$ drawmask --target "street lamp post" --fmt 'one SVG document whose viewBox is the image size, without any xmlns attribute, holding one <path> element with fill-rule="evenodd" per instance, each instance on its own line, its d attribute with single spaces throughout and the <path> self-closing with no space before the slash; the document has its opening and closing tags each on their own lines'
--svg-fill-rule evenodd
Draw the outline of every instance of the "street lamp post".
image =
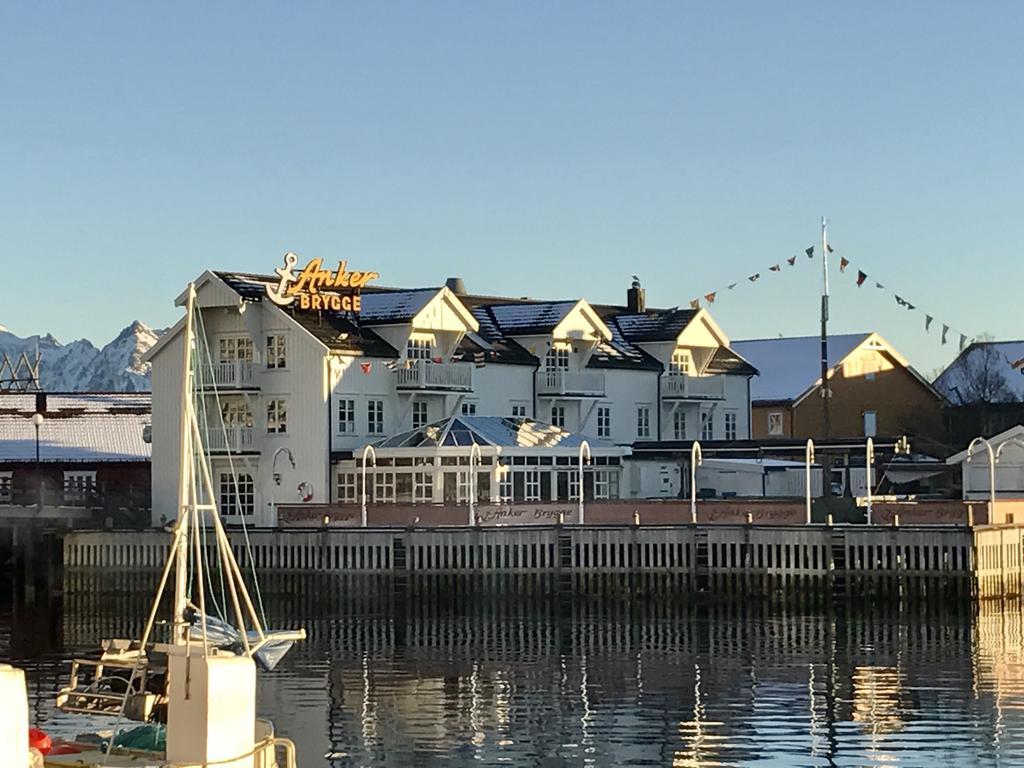
<svg viewBox="0 0 1024 768">
<path fill-rule="evenodd" d="M 366 445 L 362 455 L 362 486 L 361 509 L 361 527 L 367 527 L 367 490 L 366 479 L 367 457 L 372 458 L 374 469 L 376 469 L 376 459 L 375 450 L 372 445 Z"/>
<path fill-rule="evenodd" d="M 31 418 L 33 424 L 35 429 L 35 470 L 37 490 L 37 511 L 41 513 L 42 507 L 42 478 L 40 472 L 40 429 L 44 421 L 44 417 L 42 413 L 36 412 Z"/>
<path fill-rule="evenodd" d="M 476 525 L 475 505 L 476 495 L 476 473 L 474 469 L 474 458 L 476 458 L 478 467 L 481 462 L 481 451 L 479 443 L 473 442 L 470 450 L 469 467 L 469 481 L 468 485 L 469 497 L 469 524 L 471 527 Z"/>
<path fill-rule="evenodd" d="M 872 468 L 875 459 L 873 438 L 869 436 L 866 442 L 866 464 L 865 468 L 866 476 L 866 518 L 868 526 L 872 524 Z"/>
<path fill-rule="evenodd" d="M 980 436 L 972 440 L 967 450 L 966 463 L 970 463 L 976 445 L 981 444 L 985 445 L 989 460 L 989 483 L 990 499 L 989 522 L 991 523 L 995 515 L 996 501 L 995 476 L 995 464 L 996 458 L 995 453 L 991 444 L 986 438 Z"/>
<path fill-rule="evenodd" d="M 810 525 L 812 521 L 812 500 L 811 481 L 812 477 L 811 466 L 815 459 L 815 450 L 813 440 L 808 438 L 805 449 L 805 495 L 806 517 L 806 524 Z"/>
<path fill-rule="evenodd" d="M 580 444 L 579 459 L 579 486 L 578 491 L 579 495 L 578 508 L 580 525 L 584 524 L 584 451 L 586 454 L 586 460 L 589 465 L 592 461 L 591 452 L 589 444 L 585 439 Z"/>
<path fill-rule="evenodd" d="M 691 522 L 696 525 L 697 519 L 696 496 L 696 468 L 702 464 L 702 454 L 699 441 L 695 440 L 692 444 L 691 449 L 690 472 L 690 484 L 691 498 L 690 502 Z"/>
</svg>

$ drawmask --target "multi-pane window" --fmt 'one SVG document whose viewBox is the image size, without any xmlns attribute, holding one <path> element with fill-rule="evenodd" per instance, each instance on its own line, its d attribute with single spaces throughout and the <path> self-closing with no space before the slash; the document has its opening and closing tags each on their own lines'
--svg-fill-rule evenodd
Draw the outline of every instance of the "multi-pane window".
<svg viewBox="0 0 1024 768">
<path fill-rule="evenodd" d="M 702 411 L 701 416 L 701 440 L 709 441 L 713 439 L 714 432 L 713 425 L 713 411 Z"/>
<path fill-rule="evenodd" d="M 433 472 L 416 471 L 412 473 L 413 484 L 412 485 L 412 499 L 413 503 L 429 503 L 433 501 Z"/>
<path fill-rule="evenodd" d="M 693 367 L 692 356 L 689 350 L 683 349 L 675 349 L 670 360 L 669 371 L 670 375 L 689 375 L 693 373 Z"/>
<path fill-rule="evenodd" d="M 406 358 L 410 360 L 430 360 L 433 355 L 433 344 L 431 339 L 427 338 L 411 338 L 407 341 L 406 352 Z"/>
<path fill-rule="evenodd" d="M 737 430 L 738 416 L 736 411 L 732 410 L 724 412 L 724 436 L 726 440 L 737 440 Z"/>
<path fill-rule="evenodd" d="M 603 469 L 594 471 L 594 499 L 614 499 L 619 497 L 619 471 Z"/>
<path fill-rule="evenodd" d="M 417 401 L 412 403 L 412 428 L 416 429 L 424 427 L 428 421 L 428 410 L 426 401 Z"/>
<path fill-rule="evenodd" d="M 266 361 L 268 369 L 282 369 L 286 368 L 286 335 L 282 334 L 273 334 L 266 337 Z"/>
<path fill-rule="evenodd" d="M 540 471 L 535 469 L 530 469 L 525 471 L 524 486 L 524 501 L 538 501 L 541 497 L 541 488 Z"/>
<path fill-rule="evenodd" d="M 367 403 L 367 434 L 384 434 L 384 401 L 377 399 L 370 399 Z"/>
<path fill-rule="evenodd" d="M 513 473 L 510 467 L 506 466 L 498 466 L 499 477 L 498 492 L 499 501 L 505 502 L 509 502 L 513 501 L 514 493 Z"/>
<path fill-rule="evenodd" d="M 251 339 L 247 336 L 232 336 L 230 337 L 221 337 L 218 342 L 218 353 L 220 362 L 238 361 L 251 362 L 253 358 L 253 344 Z"/>
<path fill-rule="evenodd" d="M 673 431 L 673 439 L 678 440 L 683 440 L 687 439 L 687 425 L 686 412 L 680 408 L 673 413 L 672 421 Z"/>
<path fill-rule="evenodd" d="M 637 405 L 637 428 L 636 433 L 638 438 L 646 438 L 650 437 L 651 407 L 648 405 Z"/>
<path fill-rule="evenodd" d="M 527 418 L 527 403 L 513 402 L 510 404 L 511 414 L 512 418 Z"/>
<path fill-rule="evenodd" d="M 768 434 L 772 436 L 778 436 L 783 435 L 783 412 L 768 412 Z"/>
<path fill-rule="evenodd" d="M 550 422 L 554 427 L 565 428 L 565 406 L 552 406 L 551 411 L 551 418 Z"/>
<path fill-rule="evenodd" d="M 339 472 L 337 475 L 337 489 L 336 498 L 339 503 L 353 503 L 361 499 L 359 476 L 357 472 Z"/>
<path fill-rule="evenodd" d="M 253 425 L 253 417 L 248 403 L 243 400 L 229 400 L 222 402 L 221 409 L 222 420 L 225 427 L 232 428 L 251 428 Z"/>
<path fill-rule="evenodd" d="M 597 410 L 597 437 L 607 438 L 611 436 L 611 406 L 599 406 Z"/>
<path fill-rule="evenodd" d="M 63 477 L 63 496 L 64 504 L 70 506 L 86 506 L 96 486 L 96 471 L 65 471 Z"/>
<path fill-rule="evenodd" d="M 247 473 L 241 473 L 233 476 L 230 472 L 221 472 L 220 477 L 220 514 L 224 516 L 235 516 L 239 515 L 252 516 L 255 512 L 255 484 L 251 475 Z"/>
<path fill-rule="evenodd" d="M 373 477 L 374 499 L 375 503 L 394 503 L 396 499 L 396 480 L 394 472 L 386 471 L 376 471 Z"/>
<path fill-rule="evenodd" d="M 267 432 L 274 434 L 282 434 L 287 432 L 287 405 L 285 400 L 281 399 L 270 399 L 267 404 Z"/>
<path fill-rule="evenodd" d="M 568 500 L 579 500 L 580 476 L 579 472 L 574 470 L 568 474 Z"/>
<path fill-rule="evenodd" d="M 355 425 L 356 420 L 355 411 L 355 399 L 342 398 L 338 400 L 337 427 L 338 434 L 354 434 L 356 430 Z"/>
<path fill-rule="evenodd" d="M 461 405 L 461 415 L 472 416 L 476 415 L 477 407 L 477 401 L 464 401 Z"/>
<path fill-rule="evenodd" d="M 569 346 L 565 344 L 560 344 L 556 343 L 548 351 L 545 358 L 545 368 L 549 370 L 554 370 L 559 369 L 564 370 L 569 368 Z"/>
<path fill-rule="evenodd" d="M 12 481 L 13 473 L 10 471 L 0 472 L 0 503 L 10 503 L 12 500 Z"/>
</svg>

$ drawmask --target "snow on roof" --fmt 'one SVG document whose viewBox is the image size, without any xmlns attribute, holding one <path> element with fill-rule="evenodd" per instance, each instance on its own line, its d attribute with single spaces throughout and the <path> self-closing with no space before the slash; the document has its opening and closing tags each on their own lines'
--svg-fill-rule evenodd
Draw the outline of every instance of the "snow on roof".
<svg viewBox="0 0 1024 768">
<path fill-rule="evenodd" d="M 149 394 L 90 394 L 47 395 L 47 408 L 39 433 L 40 460 L 44 462 L 84 463 L 101 462 L 148 462 L 151 456 L 151 446 L 143 440 L 143 428 L 151 422 Z M 0 396 L 0 462 L 35 461 L 36 433 L 31 418 L 35 411 L 35 394 L 5 394 Z"/>
<path fill-rule="evenodd" d="M 545 302 L 492 305 L 490 309 L 495 320 L 505 334 L 519 334 L 548 331 L 556 327 L 574 307 L 576 302 L 566 301 L 564 302 Z"/>
<path fill-rule="evenodd" d="M 759 375 L 751 380 L 751 399 L 755 401 L 776 400 L 782 401 L 795 400 L 820 379 L 820 337 L 809 336 L 739 341 L 732 341 L 731 348 L 759 371 Z M 830 369 L 837 365 L 871 334 L 860 334 L 831 335 L 828 339 L 828 364 Z"/>
<path fill-rule="evenodd" d="M 1024 442 L 1024 425 L 1016 425 L 996 435 L 986 438 L 989 444 L 995 452 L 1003 443 L 1013 443 L 1019 445 Z M 988 459 L 987 448 L 984 443 L 978 442 L 971 451 L 970 455 L 979 462 L 987 465 Z M 950 465 L 963 463 L 967 459 L 969 448 L 965 449 L 947 458 L 945 463 Z"/>
<path fill-rule="evenodd" d="M 539 448 L 579 450 L 584 437 L 540 421 L 524 418 L 460 415 L 434 422 L 421 428 L 401 433 L 385 439 L 376 444 L 377 449 L 405 448 L 469 447 L 475 443 L 485 447 L 508 448 Z M 587 437 L 588 443 L 596 456 L 601 451 L 623 454 L 621 450 L 610 444 Z"/>
<path fill-rule="evenodd" d="M 934 387 L 954 404 L 968 404 L 976 401 L 980 396 L 990 401 L 995 393 L 981 393 L 977 383 L 971 384 L 972 372 L 991 367 L 986 376 L 980 378 L 994 380 L 998 375 L 1006 382 L 1008 392 L 998 399 L 1024 403 L 1024 365 L 1020 365 L 1024 357 L 1024 340 L 996 342 L 977 342 L 971 345 L 951 363 L 934 382 Z"/>
<path fill-rule="evenodd" d="M 438 289 L 416 289 L 418 290 L 397 291 L 363 292 L 361 302 L 360 318 L 363 323 L 395 323 L 408 322 L 438 293 Z"/>
</svg>

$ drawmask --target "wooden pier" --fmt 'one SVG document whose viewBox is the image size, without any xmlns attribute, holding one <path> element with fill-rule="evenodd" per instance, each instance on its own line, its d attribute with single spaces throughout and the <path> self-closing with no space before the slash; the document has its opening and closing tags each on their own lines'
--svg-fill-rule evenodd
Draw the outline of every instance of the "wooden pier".
<svg viewBox="0 0 1024 768">
<path fill-rule="evenodd" d="M 660 573 L 696 577 L 744 574 L 778 576 L 836 577 L 871 574 L 941 576 L 976 579 L 980 594 L 1019 595 L 1024 569 L 1024 528 L 1015 526 L 921 526 L 807 525 L 796 526 L 712 525 L 620 526 L 562 526 L 491 528 L 404 528 L 256 530 L 248 533 L 253 562 L 259 571 L 338 573 L 421 574 L 559 573 L 566 574 Z M 63 558 L 65 569 L 155 569 L 163 566 L 170 535 L 162 530 L 138 531 L 72 531 L 63 538 Z M 243 534 L 233 530 L 231 543 L 240 562 L 250 562 Z"/>
</svg>

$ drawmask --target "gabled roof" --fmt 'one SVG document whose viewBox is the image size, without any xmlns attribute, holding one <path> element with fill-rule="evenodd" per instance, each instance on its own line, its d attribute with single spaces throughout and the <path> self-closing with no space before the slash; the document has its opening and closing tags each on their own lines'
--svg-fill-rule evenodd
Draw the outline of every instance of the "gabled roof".
<svg viewBox="0 0 1024 768">
<path fill-rule="evenodd" d="M 675 341 L 682 332 L 698 314 L 697 310 L 672 308 L 667 310 L 653 310 L 642 313 L 625 313 L 615 314 L 610 318 L 620 329 L 624 338 L 631 342 Z"/>
<path fill-rule="evenodd" d="M 525 418 L 459 415 L 437 421 L 420 428 L 404 432 L 384 439 L 374 445 L 378 449 L 401 448 L 416 448 L 469 447 L 475 443 L 481 446 L 502 449 L 565 449 L 572 452 L 578 452 L 583 441 L 583 437 L 547 423 Z M 628 451 L 603 441 L 587 438 L 588 444 L 595 455 L 602 451 L 622 455 Z"/>
<path fill-rule="evenodd" d="M 974 389 L 968 381 L 972 375 L 972 370 L 989 367 L 988 376 L 999 377 L 1006 383 L 1008 392 L 999 399 L 1005 402 L 1024 402 L 1024 340 L 1010 341 L 974 342 L 963 351 L 939 376 L 933 384 L 950 402 L 959 405 L 971 404 L 977 395 L 969 390 Z M 991 401 L 994 395 L 988 394 L 986 400 Z"/>
<path fill-rule="evenodd" d="M 987 439 L 994 451 L 998 450 L 1000 445 L 1007 443 L 1024 443 L 1024 425 L 1017 425 Z M 978 462 L 988 463 L 987 447 L 981 443 L 976 445 L 971 453 L 972 458 L 977 458 Z M 969 449 L 965 449 L 947 458 L 945 464 L 959 464 L 966 460 Z"/>
<path fill-rule="evenodd" d="M 150 461 L 151 445 L 143 441 L 143 428 L 151 422 L 151 397 L 149 393 L 72 393 L 47 395 L 47 411 L 39 431 L 40 460 L 44 462 L 75 463 L 145 462 Z M 0 462 L 35 462 L 35 428 L 31 420 L 35 410 L 35 394 L 1 394 L 0 399 Z"/>
<path fill-rule="evenodd" d="M 362 294 L 360 322 L 366 324 L 393 324 L 410 322 L 437 294 L 439 289 L 416 289 L 412 290 L 376 291 L 367 291 Z"/>
<path fill-rule="evenodd" d="M 578 302 L 570 301 L 546 302 L 495 304 L 490 306 L 491 315 L 503 334 L 507 336 L 542 335 L 552 332 L 572 310 Z"/>
<path fill-rule="evenodd" d="M 732 349 L 756 368 L 760 374 L 751 381 L 751 400 L 756 401 L 795 401 L 820 381 L 820 337 L 806 336 L 736 341 L 732 342 Z M 867 333 L 828 336 L 828 364 L 830 371 L 873 334 Z"/>
</svg>

